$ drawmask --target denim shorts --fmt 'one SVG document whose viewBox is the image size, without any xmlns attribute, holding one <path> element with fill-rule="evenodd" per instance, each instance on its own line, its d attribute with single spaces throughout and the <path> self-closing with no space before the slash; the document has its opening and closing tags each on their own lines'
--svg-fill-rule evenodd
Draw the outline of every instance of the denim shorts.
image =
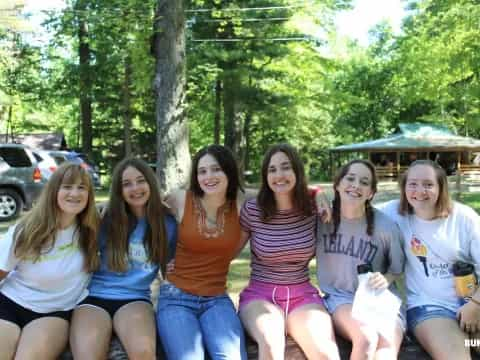
<svg viewBox="0 0 480 360">
<path fill-rule="evenodd" d="M 339 306 L 348 304 L 351 305 L 353 304 L 354 294 L 345 291 L 341 292 L 334 292 L 326 293 L 324 299 L 325 306 L 328 312 L 332 315 L 337 310 Z M 406 329 L 407 322 L 406 320 L 405 309 L 403 305 L 400 308 L 398 315 L 398 320 L 401 327 L 404 332 Z"/>
<path fill-rule="evenodd" d="M 457 320 L 456 313 L 452 310 L 442 306 L 436 305 L 423 305 L 411 308 L 407 310 L 407 320 L 408 330 L 413 333 L 416 326 L 422 322 L 434 318 L 446 318 L 450 319 Z"/>
<path fill-rule="evenodd" d="M 312 285 L 308 281 L 300 284 L 288 285 L 276 285 L 253 280 L 251 280 L 246 288 L 241 292 L 239 300 L 239 312 L 250 302 L 256 300 L 263 300 L 274 304 L 280 307 L 285 314 L 288 314 L 298 307 L 308 304 L 319 304 L 323 305 L 323 301 L 319 294 L 317 289 Z"/>
</svg>

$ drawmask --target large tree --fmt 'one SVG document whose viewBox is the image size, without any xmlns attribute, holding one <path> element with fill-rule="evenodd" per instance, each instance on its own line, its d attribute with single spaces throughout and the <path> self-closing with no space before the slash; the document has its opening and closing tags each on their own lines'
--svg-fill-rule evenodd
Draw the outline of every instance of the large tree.
<svg viewBox="0 0 480 360">
<path fill-rule="evenodd" d="M 154 27 L 154 50 L 156 62 L 154 85 L 156 101 L 157 137 L 157 171 L 162 189 L 167 192 L 173 188 L 186 183 L 190 168 L 190 159 L 188 143 L 188 130 L 184 108 L 185 88 L 185 25 L 183 1 L 157 0 L 157 6 L 156 19 Z"/>
</svg>

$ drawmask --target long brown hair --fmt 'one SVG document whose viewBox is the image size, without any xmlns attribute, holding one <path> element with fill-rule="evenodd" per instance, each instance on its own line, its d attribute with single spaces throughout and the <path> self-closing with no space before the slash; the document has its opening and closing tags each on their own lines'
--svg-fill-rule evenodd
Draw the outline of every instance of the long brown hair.
<svg viewBox="0 0 480 360">
<path fill-rule="evenodd" d="M 372 195 L 372 199 L 377 190 L 377 185 L 378 181 L 374 165 L 370 161 L 361 159 L 355 159 L 342 166 L 338 171 L 333 181 L 334 197 L 332 208 L 332 215 L 334 228 L 333 233 L 335 236 L 340 225 L 341 217 L 341 200 L 340 195 L 337 189 L 341 181 L 348 173 L 352 165 L 357 164 L 361 164 L 367 167 L 371 173 L 372 178 L 371 183 Z M 367 223 L 367 227 L 366 231 L 367 235 L 372 236 L 374 229 L 374 211 L 370 200 L 366 200 L 365 205 L 365 212 Z"/>
<path fill-rule="evenodd" d="M 412 214 L 414 213 L 414 209 L 409 203 L 406 196 L 406 185 L 408 178 L 409 171 L 415 166 L 423 165 L 424 166 L 429 166 L 434 170 L 437 182 L 439 186 L 439 194 L 435 208 L 435 217 L 448 217 L 452 209 L 452 202 L 449 193 L 447 176 L 445 170 L 436 162 L 426 159 L 420 159 L 422 160 L 417 160 L 411 163 L 407 170 L 403 173 L 399 180 L 400 196 L 399 213 L 403 215 Z"/>
<path fill-rule="evenodd" d="M 127 261 L 128 257 L 128 239 L 130 234 L 133 230 L 135 223 L 135 218 L 131 211 L 122 194 L 122 177 L 126 168 L 132 167 L 139 171 L 145 178 L 150 188 L 150 196 L 146 205 L 146 218 L 148 226 L 144 239 L 144 245 L 147 251 L 149 261 L 160 266 L 162 273 L 165 273 L 167 254 L 167 242 L 164 218 L 166 210 L 161 200 L 161 196 L 157 179 L 152 169 L 142 160 L 134 158 L 126 158 L 117 164 L 113 172 L 111 188 L 109 200 L 105 215 L 102 220 L 102 227 L 106 226 L 106 242 L 107 260 L 108 268 L 113 271 L 122 272 L 126 271 L 128 267 Z"/>
<path fill-rule="evenodd" d="M 48 251 L 54 247 L 56 232 L 60 229 L 61 211 L 58 206 L 57 195 L 62 184 L 73 184 L 79 180 L 88 188 L 88 197 L 86 207 L 76 216 L 79 234 L 78 244 L 85 258 L 84 270 L 91 272 L 98 268 L 100 260 L 98 254 L 98 248 L 96 239 L 98 224 L 97 212 L 95 206 L 93 186 L 89 174 L 79 165 L 67 162 L 59 166 L 49 179 L 33 209 L 22 218 L 15 229 L 14 236 L 16 243 L 14 253 L 19 259 L 38 261 L 41 254 Z"/>
<path fill-rule="evenodd" d="M 263 160 L 261 172 L 262 180 L 261 186 L 257 198 L 257 202 L 262 214 L 262 220 L 267 221 L 273 217 L 277 210 L 273 191 L 271 189 L 268 184 L 268 169 L 272 156 L 279 152 L 283 152 L 289 159 L 296 178 L 296 182 L 293 191 L 292 200 L 294 207 L 294 209 L 300 212 L 305 216 L 311 216 L 313 212 L 312 209 L 312 200 L 308 193 L 307 182 L 303 163 L 298 153 L 294 147 L 286 143 L 282 143 L 271 146 L 266 153 Z"/>
</svg>

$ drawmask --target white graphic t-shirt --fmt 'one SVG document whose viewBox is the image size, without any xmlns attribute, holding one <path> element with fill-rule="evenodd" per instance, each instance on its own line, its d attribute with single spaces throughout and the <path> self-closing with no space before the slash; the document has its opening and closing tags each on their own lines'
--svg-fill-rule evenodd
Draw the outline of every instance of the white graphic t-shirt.
<svg viewBox="0 0 480 360">
<path fill-rule="evenodd" d="M 18 259 L 14 253 L 15 242 L 13 237 L 15 226 L 12 226 L 0 241 L 0 270 L 10 272 L 0 287 L 1 293 L 23 307 L 39 313 L 70 310 L 88 295 L 87 287 L 90 277 L 84 270 L 84 257 L 78 245 L 78 236 L 77 225 L 73 225 L 65 229 L 57 231 L 54 247 L 41 255 L 36 262 Z"/>
<path fill-rule="evenodd" d="M 477 276 L 480 275 L 480 216 L 472 209 L 462 204 L 455 203 L 452 212 L 448 217 L 431 220 L 424 220 L 414 215 L 403 216 L 398 213 L 399 201 L 393 200 L 377 207 L 397 222 L 404 235 L 404 248 L 406 256 L 405 276 L 407 292 L 407 307 L 410 308 L 423 305 L 439 305 L 457 311 L 461 304 L 460 300 L 455 291 L 453 272 L 453 264 L 457 261 L 464 261 L 475 265 Z"/>
</svg>

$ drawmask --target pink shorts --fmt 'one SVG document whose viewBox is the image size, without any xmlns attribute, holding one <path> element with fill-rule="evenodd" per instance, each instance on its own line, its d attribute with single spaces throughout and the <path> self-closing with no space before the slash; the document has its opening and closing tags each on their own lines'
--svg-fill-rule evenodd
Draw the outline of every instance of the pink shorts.
<svg viewBox="0 0 480 360">
<path fill-rule="evenodd" d="M 285 314 L 288 314 L 300 306 L 308 304 L 319 304 L 323 306 L 323 300 L 315 287 L 311 285 L 309 281 L 300 284 L 288 285 L 278 285 L 252 280 L 251 279 L 248 285 L 240 294 L 239 301 L 239 311 L 242 311 L 242 308 L 252 301 L 259 300 L 263 300 L 274 304 L 280 307 Z"/>
</svg>

